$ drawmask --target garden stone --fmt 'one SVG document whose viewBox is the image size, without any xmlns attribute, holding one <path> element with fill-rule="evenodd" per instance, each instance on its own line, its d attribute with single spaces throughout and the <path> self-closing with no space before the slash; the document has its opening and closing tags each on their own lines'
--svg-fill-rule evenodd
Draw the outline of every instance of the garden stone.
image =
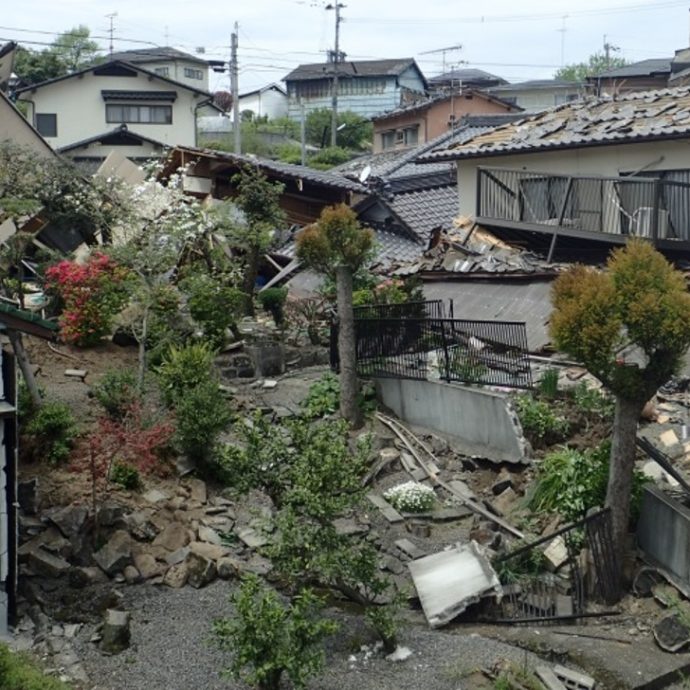
<svg viewBox="0 0 690 690">
<path fill-rule="evenodd" d="M 515 508 L 518 498 L 518 496 L 512 488 L 508 488 L 500 494 L 497 498 L 492 501 L 491 506 L 498 514 L 500 516 L 507 516 Z"/>
<path fill-rule="evenodd" d="M 113 576 L 122 570 L 132 562 L 131 539 L 129 533 L 123 530 L 117 530 L 103 547 L 93 555 L 94 559 L 106 574 Z"/>
<path fill-rule="evenodd" d="M 207 487 L 205 481 L 198 479 L 190 479 L 188 482 L 191 500 L 204 505 L 207 501 Z"/>
<path fill-rule="evenodd" d="M 153 541 L 160 531 L 149 518 L 147 514 L 143 512 L 136 512 L 128 515 L 125 519 L 127 527 L 133 537 L 138 540 L 148 542 Z"/>
<path fill-rule="evenodd" d="M 188 573 L 187 583 L 197 589 L 204 587 L 215 579 L 217 572 L 215 562 L 192 551 L 188 556 L 186 562 Z"/>
<path fill-rule="evenodd" d="M 186 561 L 174 565 L 168 570 L 163 578 L 163 584 L 175 589 L 181 588 L 186 584 L 188 576 L 188 567 Z"/>
<path fill-rule="evenodd" d="M 22 511 L 28 515 L 36 515 L 38 508 L 38 478 L 34 478 L 30 480 L 19 482 L 17 486 L 17 500 Z"/>
<path fill-rule="evenodd" d="M 85 527 L 89 512 L 85 506 L 67 506 L 57 511 L 53 512 L 49 515 L 49 519 L 60 531 L 65 537 L 70 538 L 79 535 Z"/>
<path fill-rule="evenodd" d="M 161 568 L 154 557 L 149 554 L 143 553 L 134 556 L 134 563 L 142 579 L 147 580 L 160 574 L 161 574 Z"/>
<path fill-rule="evenodd" d="M 107 582 L 109 577 L 98 567 L 75 567 L 70 569 L 69 574 L 69 582 L 70 586 L 78 589 L 95 584 Z"/>
<path fill-rule="evenodd" d="M 165 557 L 165 561 L 170 565 L 175 565 L 185 561 L 190 551 L 190 547 L 186 546 L 178 549 Z"/>
<path fill-rule="evenodd" d="M 122 611 L 109 609 L 105 612 L 100 647 L 104 653 L 113 655 L 121 652 L 128 648 L 130 643 L 130 618 L 129 613 Z"/>
<path fill-rule="evenodd" d="M 200 526 L 198 529 L 198 537 L 199 541 L 217 545 L 221 545 L 222 541 L 220 535 L 215 530 L 210 527 L 204 526 Z"/>
<path fill-rule="evenodd" d="M 107 527 L 112 527 L 122 520 L 124 513 L 124 507 L 121 505 L 113 501 L 107 501 L 102 505 L 98 511 L 98 522 L 100 526 Z"/>
<path fill-rule="evenodd" d="M 143 499 L 148 502 L 154 504 L 160 503 L 168 499 L 168 496 L 164 493 L 156 489 L 151 489 L 143 495 Z"/>
<path fill-rule="evenodd" d="M 223 557 L 217 561 L 217 567 L 218 577 L 224 580 L 226 580 L 237 577 L 240 571 L 240 562 L 236 559 L 229 557 Z"/>
<path fill-rule="evenodd" d="M 131 565 L 129 565 L 124 568 L 123 574 L 125 581 L 129 584 L 134 584 L 142 579 L 140 574 L 137 568 Z"/>
<path fill-rule="evenodd" d="M 190 539 L 189 534 L 186 527 L 179 522 L 170 522 L 154 540 L 153 543 L 156 546 L 161 546 L 172 552 L 176 551 L 189 543 Z"/>
<path fill-rule="evenodd" d="M 230 553 L 230 549 L 222 545 L 219 545 L 202 542 L 191 542 L 189 546 L 189 551 L 190 551 L 206 558 L 216 561 Z"/>
<path fill-rule="evenodd" d="M 71 566 L 67 561 L 38 547 L 29 554 L 29 563 L 36 574 L 42 575 L 48 577 L 59 577 L 68 572 Z"/>
</svg>

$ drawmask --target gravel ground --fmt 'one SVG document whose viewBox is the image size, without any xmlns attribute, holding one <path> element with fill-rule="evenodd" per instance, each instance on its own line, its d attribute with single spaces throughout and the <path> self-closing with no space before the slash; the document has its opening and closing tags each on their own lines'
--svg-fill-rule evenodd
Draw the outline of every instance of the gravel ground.
<svg viewBox="0 0 690 690">
<path fill-rule="evenodd" d="M 228 599 L 230 588 L 227 582 L 218 581 L 204 589 L 171 590 L 148 586 L 126 588 L 125 607 L 132 613 L 132 647 L 118 656 L 103 656 L 89 640 L 93 632 L 93 627 L 84 627 L 76 643 L 76 650 L 91 681 L 93 690 L 246 690 L 246 685 L 223 677 L 220 672 L 228 657 L 213 645 L 210 635 L 210 624 L 214 618 L 233 615 Z M 333 614 L 342 621 L 341 631 L 329 644 L 326 668 L 319 677 L 310 681 L 309 690 L 466 690 L 477 686 L 466 678 L 466 674 L 483 666 L 489 667 L 501 659 L 533 665 L 537 657 L 518 648 L 457 629 L 451 632 L 429 631 L 421 613 L 412 612 L 403 629 L 400 642 L 414 653 L 405 662 L 392 662 L 367 647 L 373 640 L 362 626 L 360 618 L 344 614 Z"/>
</svg>

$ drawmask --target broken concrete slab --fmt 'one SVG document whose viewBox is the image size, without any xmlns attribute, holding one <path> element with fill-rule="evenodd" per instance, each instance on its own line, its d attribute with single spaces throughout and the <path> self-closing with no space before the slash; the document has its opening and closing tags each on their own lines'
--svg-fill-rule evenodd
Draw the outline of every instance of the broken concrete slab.
<svg viewBox="0 0 690 690">
<path fill-rule="evenodd" d="M 235 530 L 236 534 L 243 543 L 250 548 L 254 549 L 262 547 L 268 543 L 266 536 L 261 534 L 251 527 L 247 526 Z"/>
<path fill-rule="evenodd" d="M 681 651 L 690 644 L 690 630 L 682 621 L 678 614 L 673 614 L 662 619 L 653 627 L 653 635 L 658 644 L 664 651 L 674 653 Z"/>
<path fill-rule="evenodd" d="M 548 690 L 568 690 L 564 684 L 560 681 L 551 668 L 544 666 L 536 666 L 535 672 L 538 677 L 544 684 Z"/>
<path fill-rule="evenodd" d="M 384 517 L 391 523 L 398 523 L 403 521 L 404 517 L 396 510 L 381 496 L 370 491 L 367 495 L 367 499 L 380 510 Z"/>
<path fill-rule="evenodd" d="M 29 563 L 34 571 L 38 574 L 48 577 L 58 577 L 66 573 L 70 568 L 70 564 L 65 560 L 56 555 L 50 553 L 46 551 L 41 547 L 37 547 L 30 552 L 28 556 Z"/>
<path fill-rule="evenodd" d="M 429 625 L 434 628 L 444 625 L 461 613 L 471 604 L 476 602 L 482 597 L 494 595 L 501 596 L 502 589 L 497 575 L 479 546 L 473 541 L 468 544 L 459 545 L 452 549 L 421 558 L 407 564 Z"/>
<path fill-rule="evenodd" d="M 557 570 L 567 562 L 568 558 L 568 551 L 566 543 L 563 536 L 558 536 L 548 543 L 543 552 L 547 562 L 546 564 L 548 569 L 553 572 Z"/>
<path fill-rule="evenodd" d="M 593 690 L 595 683 L 594 679 L 584 674 L 557 664 L 553 669 L 553 671 L 557 678 L 568 688 L 574 690 Z"/>
<path fill-rule="evenodd" d="M 395 546 L 411 559 L 414 560 L 422 557 L 426 555 L 426 552 L 421 549 L 408 539 L 403 538 L 396 541 Z"/>
</svg>

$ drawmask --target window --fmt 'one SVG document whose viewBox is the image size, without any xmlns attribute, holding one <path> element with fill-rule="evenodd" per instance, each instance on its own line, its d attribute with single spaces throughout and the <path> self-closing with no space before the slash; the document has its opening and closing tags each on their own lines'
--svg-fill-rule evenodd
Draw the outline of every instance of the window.
<svg viewBox="0 0 690 690">
<path fill-rule="evenodd" d="M 395 130 L 389 130 L 381 133 L 381 145 L 382 149 L 387 149 L 395 147 L 396 135 Z"/>
<path fill-rule="evenodd" d="M 418 125 L 404 129 L 404 144 L 407 146 L 417 145 L 418 141 Z"/>
<path fill-rule="evenodd" d="M 36 128 L 41 135 L 45 137 L 57 137 L 57 115 L 54 114 L 36 113 Z"/>
<path fill-rule="evenodd" d="M 169 76 L 169 67 L 157 67 L 155 68 L 154 69 L 154 73 L 160 76 L 167 77 Z"/>
<path fill-rule="evenodd" d="M 184 76 L 188 78 L 192 79 L 203 80 L 203 71 L 199 69 L 188 68 L 184 68 Z"/>
<path fill-rule="evenodd" d="M 106 122 L 111 123 L 165 124 L 172 124 L 172 107 L 168 105 L 144 105 L 106 104 Z"/>
</svg>

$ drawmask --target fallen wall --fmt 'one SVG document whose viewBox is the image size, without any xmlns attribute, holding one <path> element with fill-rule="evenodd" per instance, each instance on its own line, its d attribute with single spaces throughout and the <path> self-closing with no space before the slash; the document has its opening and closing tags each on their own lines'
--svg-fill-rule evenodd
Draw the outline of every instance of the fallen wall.
<svg viewBox="0 0 690 690">
<path fill-rule="evenodd" d="M 529 462 L 526 443 L 517 417 L 512 409 L 507 395 L 485 389 L 435 381 L 385 378 L 378 378 L 376 382 L 377 395 L 383 404 L 408 423 L 434 431 L 453 441 L 454 445 L 460 452 L 493 460 L 521 463 Z"/>
<path fill-rule="evenodd" d="M 690 510 L 655 486 L 649 484 L 644 487 L 641 510 L 637 528 L 638 544 L 644 553 L 674 576 L 686 584 L 690 584 Z"/>
</svg>

